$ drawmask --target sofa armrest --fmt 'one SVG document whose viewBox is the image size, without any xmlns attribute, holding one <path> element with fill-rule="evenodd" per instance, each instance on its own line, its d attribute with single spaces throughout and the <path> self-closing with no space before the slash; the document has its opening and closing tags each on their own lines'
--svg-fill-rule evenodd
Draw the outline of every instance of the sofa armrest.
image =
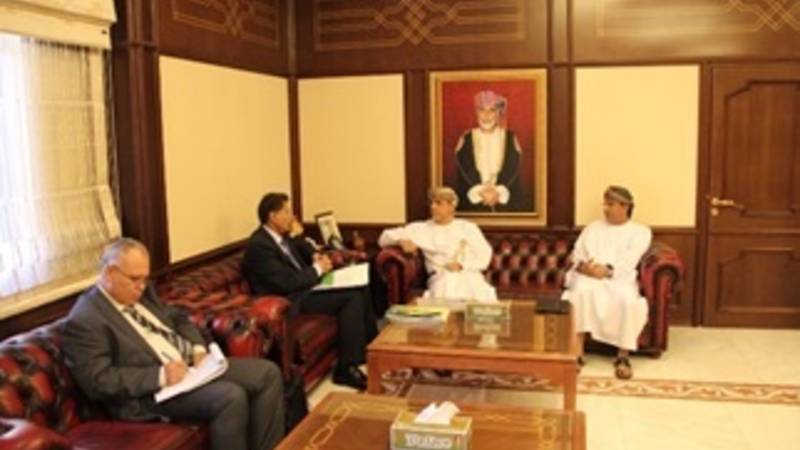
<svg viewBox="0 0 800 450">
<path fill-rule="evenodd" d="M 678 289 L 684 277 L 685 271 L 683 263 L 675 249 L 663 242 L 655 241 L 641 259 L 639 270 L 639 279 L 640 287 L 644 296 L 649 299 L 664 298 L 669 299 Z"/>
<path fill-rule="evenodd" d="M 63 436 L 50 429 L 38 425 L 27 420 L 19 419 L 0 418 L 0 448 L 7 450 L 62 450 L 71 449 L 72 447 L 68 440 Z"/>
<path fill-rule="evenodd" d="M 387 299 L 389 304 L 401 304 L 406 301 L 410 290 L 423 286 L 425 279 L 424 262 L 420 251 L 413 255 L 406 253 L 398 246 L 387 246 L 380 251 L 375 259 L 376 269 L 387 285 Z"/>
<path fill-rule="evenodd" d="M 238 308 L 233 308 L 225 310 L 208 308 L 207 309 L 190 311 L 189 319 L 199 328 L 207 342 L 214 342 L 218 343 L 227 356 L 261 358 L 268 353 L 271 343 L 271 335 L 265 334 L 245 310 Z"/>
<path fill-rule="evenodd" d="M 651 246 L 642 258 L 639 267 L 639 284 L 642 295 L 648 300 L 649 308 L 650 340 L 651 346 L 658 348 L 662 351 L 667 349 L 667 331 L 669 320 L 669 307 L 673 298 L 679 291 L 686 272 L 682 261 L 676 250 L 667 244 L 662 242 L 654 241 Z"/>
<path fill-rule="evenodd" d="M 280 363 L 285 379 L 290 379 L 292 375 L 291 370 L 294 353 L 293 339 L 289 334 L 291 329 L 289 323 L 291 307 L 291 303 L 287 298 L 279 296 L 262 296 L 254 298 L 252 304 L 249 309 L 248 313 L 255 321 L 258 326 L 273 338 L 277 347 L 280 352 Z"/>
</svg>

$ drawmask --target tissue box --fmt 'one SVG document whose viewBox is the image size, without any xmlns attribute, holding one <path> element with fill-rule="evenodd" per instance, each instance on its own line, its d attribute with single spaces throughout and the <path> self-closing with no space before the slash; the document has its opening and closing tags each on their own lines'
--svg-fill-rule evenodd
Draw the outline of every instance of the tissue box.
<svg viewBox="0 0 800 450">
<path fill-rule="evenodd" d="M 417 414 L 409 411 L 402 411 L 397 416 L 391 426 L 390 433 L 390 450 L 468 450 L 471 433 L 472 417 L 457 416 L 453 418 L 450 425 L 415 424 L 414 420 Z"/>
</svg>

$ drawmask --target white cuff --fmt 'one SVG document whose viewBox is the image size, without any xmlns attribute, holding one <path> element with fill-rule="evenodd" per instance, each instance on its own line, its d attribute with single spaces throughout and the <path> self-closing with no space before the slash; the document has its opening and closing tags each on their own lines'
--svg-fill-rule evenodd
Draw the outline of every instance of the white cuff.
<svg viewBox="0 0 800 450">
<path fill-rule="evenodd" d="M 482 199 L 480 193 L 485 186 L 481 184 L 476 184 L 468 190 L 467 196 L 469 201 L 474 204 L 478 204 L 482 202 Z"/>
<path fill-rule="evenodd" d="M 510 192 L 508 188 L 502 185 L 495 185 L 495 189 L 497 190 L 499 195 L 499 200 L 498 198 L 499 203 L 504 205 L 508 203 L 510 198 Z"/>
</svg>

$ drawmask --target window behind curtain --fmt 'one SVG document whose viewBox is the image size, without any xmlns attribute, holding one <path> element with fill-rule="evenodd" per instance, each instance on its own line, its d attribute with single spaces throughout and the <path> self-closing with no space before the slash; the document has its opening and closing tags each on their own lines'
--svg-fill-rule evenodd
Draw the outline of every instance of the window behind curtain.
<svg viewBox="0 0 800 450">
<path fill-rule="evenodd" d="M 113 141 L 110 124 L 108 52 L 99 48 L 49 42 L 29 37 L 0 33 L 0 317 L 7 316 L 81 289 L 94 280 L 100 253 L 107 242 L 120 235 L 120 226 L 110 187 L 109 156 Z"/>
</svg>

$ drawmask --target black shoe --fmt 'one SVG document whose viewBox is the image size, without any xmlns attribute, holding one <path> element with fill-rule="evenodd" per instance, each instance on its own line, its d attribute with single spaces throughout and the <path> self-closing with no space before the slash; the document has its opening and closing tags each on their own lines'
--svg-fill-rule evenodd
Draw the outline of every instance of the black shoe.
<svg viewBox="0 0 800 450">
<path fill-rule="evenodd" d="M 334 371 L 333 378 L 333 383 L 341 385 L 346 385 L 359 390 L 365 390 L 367 386 L 367 377 L 356 365 L 350 365 L 343 368 L 338 368 Z"/>
</svg>

